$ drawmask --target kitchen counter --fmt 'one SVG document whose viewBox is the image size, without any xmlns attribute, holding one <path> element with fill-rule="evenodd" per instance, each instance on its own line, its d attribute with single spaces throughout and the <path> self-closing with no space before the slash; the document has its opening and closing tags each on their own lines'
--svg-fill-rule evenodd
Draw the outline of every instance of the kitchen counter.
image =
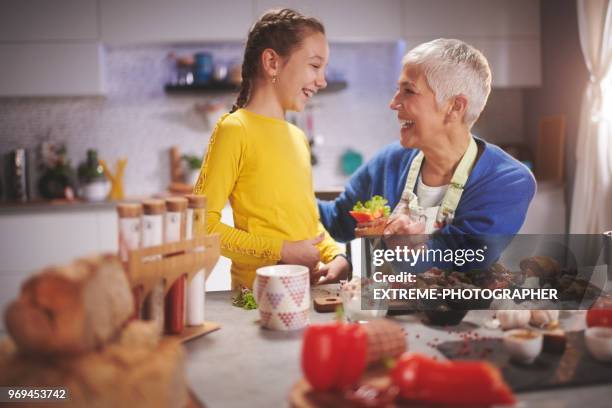
<svg viewBox="0 0 612 408">
<path fill-rule="evenodd" d="M 169 193 L 158 193 L 151 196 L 129 197 L 123 200 L 119 201 L 108 200 L 95 202 L 90 202 L 79 199 L 71 200 L 39 200 L 24 202 L 14 202 L 0 201 L 0 215 L 20 214 L 50 212 L 71 212 L 88 211 L 112 209 L 114 210 L 118 202 L 135 202 L 150 198 L 162 199 L 170 195 Z M 323 200 L 333 200 L 343 192 L 342 188 L 319 190 L 314 192 L 316 197 Z"/>
<path fill-rule="evenodd" d="M 89 211 L 112 209 L 114 209 L 117 203 L 116 201 L 108 201 L 90 202 L 78 200 L 71 201 L 63 200 L 53 200 L 49 201 L 41 200 L 21 203 L 17 202 L 4 202 L 0 203 L 0 215 L 36 213 L 49 212 L 66 212 Z"/>
<path fill-rule="evenodd" d="M 208 407 L 277 407 L 288 406 L 288 395 L 292 385 L 301 378 L 300 359 L 302 332 L 280 332 L 261 329 L 257 323 L 259 315 L 257 310 L 247 311 L 231 306 L 231 292 L 216 292 L 206 294 L 206 319 L 220 323 L 222 329 L 188 343 L 187 373 L 190 385 L 197 396 Z M 609 407 L 612 396 L 612 385 L 565 388 L 517 394 L 521 407 L 587 407 L 592 408 Z M 446 329 L 424 326 L 415 314 L 396 318 L 405 328 L 408 335 L 409 350 L 443 357 L 437 350 L 426 345 L 435 338 L 442 340 L 459 340 L 459 334 L 447 334 Z M 492 315 L 490 311 L 470 311 L 459 327 L 474 330 L 474 323 L 478 324 Z M 328 322 L 334 318 L 334 314 L 322 314 L 312 311 L 310 318 L 312 323 Z M 580 324 L 577 318 L 562 319 L 565 328 L 577 328 Z M 474 331 L 490 336 L 495 335 L 496 331 L 480 328 Z"/>
</svg>

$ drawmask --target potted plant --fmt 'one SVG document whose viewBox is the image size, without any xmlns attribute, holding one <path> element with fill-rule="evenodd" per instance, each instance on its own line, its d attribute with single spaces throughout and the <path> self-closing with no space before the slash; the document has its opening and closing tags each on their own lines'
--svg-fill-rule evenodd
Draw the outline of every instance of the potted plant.
<svg viewBox="0 0 612 408">
<path fill-rule="evenodd" d="M 110 184 L 106 178 L 103 169 L 98 160 L 97 150 L 89 149 L 87 152 L 87 159 L 78 166 L 78 175 L 80 187 L 80 194 L 86 201 L 102 201 L 106 199 L 110 188 Z"/>
<path fill-rule="evenodd" d="M 62 143 L 56 143 L 46 142 L 42 144 L 40 152 L 41 162 L 40 166 L 42 175 L 38 182 L 38 188 L 41 196 L 46 199 L 73 199 L 75 183 L 74 180 L 74 172 L 67 157 L 67 151 L 66 146 Z"/>
<path fill-rule="evenodd" d="M 195 185 L 199 177 L 200 171 L 202 165 L 202 161 L 201 157 L 194 154 L 186 154 L 181 157 L 184 162 L 186 167 L 186 181 L 188 184 Z"/>
</svg>

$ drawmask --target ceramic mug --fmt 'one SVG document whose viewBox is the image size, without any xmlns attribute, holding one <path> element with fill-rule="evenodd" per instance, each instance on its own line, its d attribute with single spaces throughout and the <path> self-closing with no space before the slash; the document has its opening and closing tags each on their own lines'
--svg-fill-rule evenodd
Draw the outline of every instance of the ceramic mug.
<svg viewBox="0 0 612 408">
<path fill-rule="evenodd" d="M 257 269 L 253 288 L 255 297 L 260 313 L 260 325 L 271 330 L 280 330 L 284 331 L 301 329 L 309 323 L 310 297 L 310 290 L 309 271 L 307 267 L 299 265 L 274 265 Z"/>
</svg>

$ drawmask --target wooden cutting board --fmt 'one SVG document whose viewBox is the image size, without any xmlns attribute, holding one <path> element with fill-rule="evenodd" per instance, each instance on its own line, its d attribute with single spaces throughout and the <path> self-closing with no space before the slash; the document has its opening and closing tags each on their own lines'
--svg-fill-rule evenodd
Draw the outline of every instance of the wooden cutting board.
<svg viewBox="0 0 612 408">
<path fill-rule="evenodd" d="M 345 398 L 341 392 L 325 392 L 313 390 L 309 383 L 304 378 L 293 385 L 288 398 L 290 406 L 296 408 L 337 408 L 362 407 L 364 406 L 351 401 Z M 365 375 L 361 383 L 383 388 L 387 387 L 390 383 L 390 379 L 386 374 L 387 370 L 383 368 L 373 370 L 369 370 Z M 393 404 L 385 407 L 406 406 Z"/>
</svg>

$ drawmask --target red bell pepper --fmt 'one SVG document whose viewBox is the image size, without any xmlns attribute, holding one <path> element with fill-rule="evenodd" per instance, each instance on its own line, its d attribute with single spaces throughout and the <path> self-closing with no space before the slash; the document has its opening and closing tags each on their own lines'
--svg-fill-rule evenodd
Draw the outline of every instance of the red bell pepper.
<svg viewBox="0 0 612 408">
<path fill-rule="evenodd" d="M 357 222 L 358 223 L 363 223 L 368 222 L 374 220 L 375 217 L 369 212 L 361 211 L 349 211 L 349 213 Z"/>
<path fill-rule="evenodd" d="M 367 335 L 364 329 L 358 324 L 349 324 L 333 323 L 322 325 L 312 325 L 307 328 L 304 334 L 302 353 L 302 371 L 313 389 L 320 391 L 335 390 L 341 390 L 351 387 L 359 380 L 366 367 L 367 345 Z"/>
<path fill-rule="evenodd" d="M 402 399 L 424 403 L 455 405 L 469 405 L 514 404 L 516 401 L 511 391 L 504 381 L 499 370 L 485 361 L 440 362 L 423 355 L 411 353 L 404 353 L 398 360 L 391 372 L 391 382 L 399 388 L 399 394 Z"/>
<path fill-rule="evenodd" d="M 587 311 L 586 317 L 587 327 L 612 327 L 612 299 L 606 298 L 601 298 L 600 300 L 596 301 L 592 308 Z"/>
</svg>

